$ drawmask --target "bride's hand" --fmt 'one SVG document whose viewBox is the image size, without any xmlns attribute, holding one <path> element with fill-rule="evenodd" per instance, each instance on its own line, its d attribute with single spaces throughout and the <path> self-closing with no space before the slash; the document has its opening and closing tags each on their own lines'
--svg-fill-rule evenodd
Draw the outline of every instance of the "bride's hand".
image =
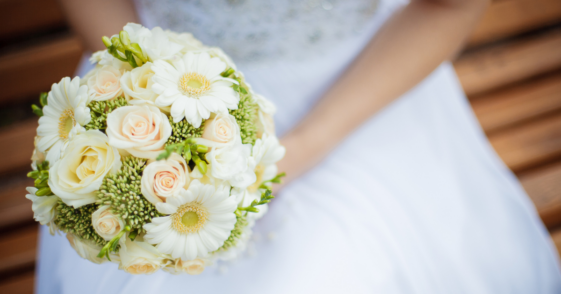
<svg viewBox="0 0 561 294">
<path fill-rule="evenodd" d="M 347 136 L 359 126 L 386 105 L 409 90 L 421 81 L 444 61 L 454 55 L 460 48 L 488 4 L 489 0 L 414 0 L 390 20 L 385 25 L 344 74 L 339 77 L 330 89 L 308 115 L 289 133 L 280 140 L 286 148 L 286 157 L 279 162 L 279 171 L 284 171 L 287 175 L 279 189 L 286 185 L 322 160 Z"/>
</svg>

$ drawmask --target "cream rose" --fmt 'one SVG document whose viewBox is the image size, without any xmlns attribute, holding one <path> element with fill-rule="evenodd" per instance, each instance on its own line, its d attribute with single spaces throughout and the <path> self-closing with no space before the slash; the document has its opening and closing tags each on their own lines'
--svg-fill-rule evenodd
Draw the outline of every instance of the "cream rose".
<svg viewBox="0 0 561 294">
<path fill-rule="evenodd" d="M 124 238 L 125 242 L 121 241 L 121 249 L 119 250 L 120 260 L 119 268 L 122 269 L 131 274 L 152 274 L 169 263 L 166 258 L 166 256 L 158 251 L 154 246 L 142 241 L 131 241 L 127 238 Z"/>
<path fill-rule="evenodd" d="M 189 168 L 185 160 L 180 155 L 173 153 L 167 160 L 155 161 L 148 164 L 144 170 L 141 181 L 141 192 L 147 200 L 154 204 L 165 202 L 167 198 L 176 196 L 183 189 L 188 187 L 190 182 L 189 172 Z"/>
<path fill-rule="evenodd" d="M 70 233 L 67 233 L 66 236 L 71 246 L 78 254 L 81 257 L 97 264 L 105 263 L 107 261 L 106 257 L 102 258 L 97 257 L 97 256 L 102 248 L 89 241 L 83 240 L 77 237 Z M 111 256 L 112 261 L 114 256 Z"/>
<path fill-rule="evenodd" d="M 168 118 L 155 106 L 142 105 L 140 106 L 126 106 L 118 108 L 109 114 L 107 118 L 107 127 L 106 132 L 108 136 L 110 145 L 120 149 L 124 149 L 135 157 L 153 159 L 164 149 L 164 145 L 170 136 L 172 131 Z"/>
<path fill-rule="evenodd" d="M 110 205 L 106 205 L 98 208 L 92 215 L 92 224 L 96 232 L 103 238 L 107 241 L 110 241 L 114 237 L 124 228 L 124 224 L 122 219 L 112 213 Z"/>
<path fill-rule="evenodd" d="M 240 129 L 234 117 L 228 113 L 220 113 L 205 122 L 202 138 L 208 140 L 218 143 L 232 143 L 236 141 L 241 141 L 240 133 Z"/>
<path fill-rule="evenodd" d="M 154 106 L 154 102 L 158 95 L 152 91 L 152 76 L 155 74 L 152 70 L 152 63 L 148 62 L 140 67 L 135 68 L 131 71 L 125 72 L 121 78 L 120 83 L 129 104 L 141 104 L 146 103 Z"/>
<path fill-rule="evenodd" d="M 120 80 L 121 78 L 121 72 L 117 69 L 113 67 L 108 65 L 104 65 L 95 69 L 86 77 L 87 81 L 88 89 L 88 93 L 91 100 L 100 101 L 109 100 L 118 97 L 122 92 Z"/>
<path fill-rule="evenodd" d="M 121 166 L 120 156 L 116 148 L 109 146 L 107 136 L 97 130 L 90 130 L 75 136 L 70 142 L 61 159 L 52 166 L 49 171 L 49 179 L 48 183 L 53 193 L 61 198 L 66 204 L 77 208 L 86 204 L 94 203 L 96 199 L 96 194 L 101 185 L 104 178 L 107 174 L 117 172 Z"/>
<path fill-rule="evenodd" d="M 199 258 L 193 260 L 183 261 L 180 259 L 176 259 L 174 263 L 167 266 L 164 270 L 168 272 L 173 274 L 177 274 L 186 273 L 192 275 L 199 275 L 204 271 L 205 267 L 209 265 L 207 260 Z"/>
</svg>

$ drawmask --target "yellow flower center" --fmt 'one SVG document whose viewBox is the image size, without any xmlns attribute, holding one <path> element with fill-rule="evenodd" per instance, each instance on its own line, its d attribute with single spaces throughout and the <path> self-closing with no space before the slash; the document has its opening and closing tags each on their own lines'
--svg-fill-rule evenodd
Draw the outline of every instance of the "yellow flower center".
<svg viewBox="0 0 561 294">
<path fill-rule="evenodd" d="M 210 81 L 204 76 L 197 73 L 186 73 L 180 78 L 179 85 L 184 94 L 187 94 L 193 96 L 197 96 L 202 94 L 209 90 L 210 90 Z"/>
<path fill-rule="evenodd" d="M 256 180 L 252 185 L 248 187 L 248 191 L 251 193 L 252 193 L 256 192 L 263 181 L 264 166 L 262 165 L 258 165 L 255 169 Z"/>
<path fill-rule="evenodd" d="M 59 136 L 64 139 L 67 139 L 70 132 L 72 128 L 75 124 L 74 112 L 70 109 L 65 109 L 62 113 L 59 119 Z"/>
<path fill-rule="evenodd" d="M 206 221 L 208 216 L 208 213 L 205 208 L 201 206 L 197 203 L 192 202 L 181 206 L 177 211 L 177 212 L 171 215 L 172 221 L 172 227 L 177 231 L 185 234 L 198 232 L 202 228 Z"/>
</svg>

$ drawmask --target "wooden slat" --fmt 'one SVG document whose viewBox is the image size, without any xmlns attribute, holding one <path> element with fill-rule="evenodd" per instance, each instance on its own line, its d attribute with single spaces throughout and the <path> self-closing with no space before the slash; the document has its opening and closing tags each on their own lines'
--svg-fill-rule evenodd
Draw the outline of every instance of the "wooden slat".
<svg viewBox="0 0 561 294">
<path fill-rule="evenodd" d="M 2 89 L 0 92 L 0 103 L 11 101 L 18 98 L 35 95 L 39 96 L 39 92 L 50 90 L 52 84 L 59 81 L 65 76 L 72 76 L 76 68 L 81 57 L 82 51 L 81 43 L 76 36 L 67 36 L 67 37 L 56 39 L 44 44 L 9 54 L 4 55 L 0 57 L 0 78 Z"/>
<path fill-rule="evenodd" d="M 0 20 L 0 39 L 2 39 L 54 28 L 65 26 L 65 20 L 61 9 L 56 0 L 4 0 L 0 2 L 0 10 L 2 13 Z"/>
<path fill-rule="evenodd" d="M 556 164 L 548 166 L 526 173 L 519 175 L 519 178 L 521 183 L 534 203 L 545 225 L 550 228 L 561 224 L 561 162 Z"/>
<path fill-rule="evenodd" d="M 561 230 L 557 230 L 553 232 L 552 231 L 551 236 L 553 241 L 557 249 L 560 256 L 561 256 Z"/>
<path fill-rule="evenodd" d="M 33 221 L 33 213 L 31 209 L 31 201 L 25 198 L 26 192 L 25 188 L 29 186 L 33 186 L 33 180 L 24 178 L 22 179 L 13 180 L 14 183 L 2 185 L 0 191 L 0 229 L 4 229 L 11 226 Z"/>
<path fill-rule="evenodd" d="M 24 274 L 11 278 L 0 283 L 0 293 L 13 294 L 33 294 L 34 290 L 35 277 L 33 272 L 29 272 Z"/>
<path fill-rule="evenodd" d="M 471 105 L 480 123 L 485 131 L 489 133 L 502 129 L 557 110 L 561 108 L 561 72 L 553 75 L 533 81 L 531 81 L 481 96 L 471 100 Z"/>
<path fill-rule="evenodd" d="M 529 31 L 534 29 L 561 22 L 561 1 L 557 0 L 511 0 L 509 1 L 497 1 L 491 4 L 478 25 L 470 37 L 468 44 L 472 46 L 512 36 Z"/>
<path fill-rule="evenodd" d="M 15 230 L 17 231 L 11 233 L 2 235 L 0 239 L 0 273 L 5 273 L 12 270 L 27 267 L 31 267 L 34 265 L 36 257 L 36 252 L 38 237 L 38 226 L 34 226 L 23 229 Z"/>
<path fill-rule="evenodd" d="M 561 116 L 549 117 L 495 134 L 489 136 L 489 140 L 499 155 L 510 168 L 516 172 L 548 161 L 557 157 L 561 156 Z"/>
<path fill-rule="evenodd" d="M 561 29 L 556 29 L 543 34 L 483 49 L 470 53 L 464 55 L 454 62 L 454 65 L 462 85 L 467 95 L 469 96 L 482 93 L 505 85 L 523 80 L 536 75 L 556 69 L 561 67 Z"/>
<path fill-rule="evenodd" d="M 0 162 L 0 174 L 15 170 L 22 170 L 31 169 L 30 165 L 31 161 L 30 160 L 34 147 L 34 136 L 36 135 L 37 119 L 31 119 L 31 120 L 15 125 L 0 131 L 0 154 L 2 154 L 2 159 Z"/>
</svg>

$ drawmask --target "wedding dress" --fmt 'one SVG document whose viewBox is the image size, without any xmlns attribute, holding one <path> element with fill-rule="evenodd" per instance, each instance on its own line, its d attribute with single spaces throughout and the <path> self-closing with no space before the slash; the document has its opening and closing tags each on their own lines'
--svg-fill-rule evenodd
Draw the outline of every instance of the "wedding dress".
<svg viewBox="0 0 561 294">
<path fill-rule="evenodd" d="M 134 276 L 121 271 L 113 263 L 98 265 L 79 258 L 63 236 L 50 236 L 44 227 L 41 234 L 37 286 L 38 293 L 494 293 L 561 293 L 561 275 L 554 247 L 531 202 L 516 179 L 494 152 L 476 121 L 451 65 L 445 62 L 420 84 L 374 116 L 342 142 L 323 162 L 285 188 L 272 203 L 268 214 L 256 224 L 248 252 L 233 263 L 217 265 L 198 276 L 181 275 L 175 276 L 160 271 L 150 276 Z M 157 25 L 177 31 L 189 31 L 205 43 L 222 47 L 233 59 L 256 91 L 277 103 L 277 132 L 281 135 L 298 123 L 359 53 L 387 18 L 406 3 L 393 0 L 298 1 L 292 0 L 217 0 L 191 1 L 169 0 L 137 0 L 136 6 L 143 23 L 149 27 Z"/>
</svg>

